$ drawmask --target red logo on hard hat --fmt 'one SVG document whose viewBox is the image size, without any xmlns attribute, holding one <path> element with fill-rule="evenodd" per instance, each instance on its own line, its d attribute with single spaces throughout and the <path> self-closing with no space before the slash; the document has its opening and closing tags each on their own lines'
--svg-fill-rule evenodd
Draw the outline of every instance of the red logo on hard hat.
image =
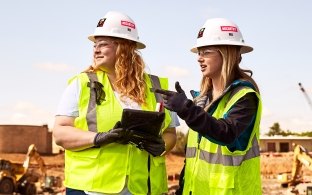
<svg viewBox="0 0 312 195">
<path fill-rule="evenodd" d="M 102 18 L 104 19 L 100 19 L 97 25 L 97 27 L 103 27 L 104 23 L 106 19 L 107 18 Z"/>
<path fill-rule="evenodd" d="M 121 25 L 124 26 L 131 27 L 129 28 L 135 29 L 135 24 L 131 22 L 127 21 L 121 21 Z"/>
<path fill-rule="evenodd" d="M 199 30 L 197 38 L 201 38 L 203 35 L 205 28 L 203 28 Z"/>
<path fill-rule="evenodd" d="M 237 29 L 237 27 L 233 26 L 221 26 L 220 29 L 221 27 L 221 31 L 226 31 L 235 32 L 239 31 Z"/>
</svg>

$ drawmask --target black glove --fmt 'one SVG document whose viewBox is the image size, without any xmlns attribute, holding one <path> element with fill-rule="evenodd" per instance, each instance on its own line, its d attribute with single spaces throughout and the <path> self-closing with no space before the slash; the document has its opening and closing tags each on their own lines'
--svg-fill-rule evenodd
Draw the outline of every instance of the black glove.
<svg viewBox="0 0 312 195">
<path fill-rule="evenodd" d="M 152 155 L 155 156 L 161 156 L 165 151 L 165 143 L 161 136 L 156 136 L 146 133 L 134 130 L 128 130 L 129 132 L 129 143 L 133 144 L 138 148 L 146 151 Z"/>
<path fill-rule="evenodd" d="M 126 144 L 129 142 L 124 140 L 128 132 L 121 127 L 121 125 L 120 121 L 118 121 L 113 128 L 107 132 L 98 132 L 94 138 L 93 144 L 94 142 L 95 147 L 99 147 L 102 145 L 108 144 L 114 142 L 125 144 Z"/>
<path fill-rule="evenodd" d="M 176 112 L 179 114 L 183 109 L 191 103 L 193 102 L 187 98 L 184 91 L 181 87 L 178 81 L 175 84 L 175 88 L 177 92 L 167 90 L 159 89 L 155 89 L 155 93 L 161 93 L 164 100 L 164 106 L 168 109 L 172 111 Z"/>
</svg>

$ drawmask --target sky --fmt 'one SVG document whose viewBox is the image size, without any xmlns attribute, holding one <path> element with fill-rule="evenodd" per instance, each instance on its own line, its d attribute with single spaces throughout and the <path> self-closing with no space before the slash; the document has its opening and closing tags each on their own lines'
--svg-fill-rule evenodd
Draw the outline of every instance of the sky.
<svg viewBox="0 0 312 195">
<path fill-rule="evenodd" d="M 197 60 L 196 54 L 191 53 L 190 49 L 195 45 L 198 32 L 208 18 L 222 17 L 233 21 L 239 26 L 246 43 L 254 48 L 253 52 L 243 55 L 241 68 L 253 70 L 253 77 L 258 84 L 261 92 L 263 107 L 260 129 L 261 135 L 267 133 L 272 125 L 278 121 L 282 130 L 288 130 L 295 132 L 312 131 L 312 106 L 308 104 L 306 97 L 299 88 L 298 83 L 302 83 L 307 95 L 312 98 L 312 64 L 311 60 L 312 28 L 311 22 L 312 14 L 312 1 L 275 0 L 249 1 L 245 0 L 227 1 L 197 0 L 193 1 L 173 0 L 144 1 L 136 0 L 127 1 L 123 0 L 53 0 L 48 1 L 36 0 L 2 0 L 0 8 L 0 70 L 0 124 L 10 124 L 39 125 L 48 124 L 49 128 L 53 127 L 55 111 L 68 79 L 82 71 L 91 64 L 93 44 L 86 37 L 94 32 L 97 22 L 109 11 L 118 11 L 126 13 L 133 19 L 138 29 L 140 40 L 148 46 L 140 52 L 147 66 L 146 72 L 164 77 L 169 77 L 171 90 L 174 90 L 174 82 L 178 80 L 190 99 L 190 89 L 198 90 L 202 76 Z M 182 120 L 180 130 L 185 131 L 186 127 Z"/>
</svg>

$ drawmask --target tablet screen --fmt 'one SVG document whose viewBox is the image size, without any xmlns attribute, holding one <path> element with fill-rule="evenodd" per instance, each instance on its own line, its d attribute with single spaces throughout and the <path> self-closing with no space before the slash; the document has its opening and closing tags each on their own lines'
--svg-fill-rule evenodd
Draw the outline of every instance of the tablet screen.
<svg viewBox="0 0 312 195">
<path fill-rule="evenodd" d="M 121 122 L 123 128 L 128 129 L 136 130 L 151 134 L 157 136 L 160 134 L 161 127 L 165 117 L 165 113 L 163 112 L 145 111 L 143 110 L 125 109 L 123 111 Z"/>
</svg>

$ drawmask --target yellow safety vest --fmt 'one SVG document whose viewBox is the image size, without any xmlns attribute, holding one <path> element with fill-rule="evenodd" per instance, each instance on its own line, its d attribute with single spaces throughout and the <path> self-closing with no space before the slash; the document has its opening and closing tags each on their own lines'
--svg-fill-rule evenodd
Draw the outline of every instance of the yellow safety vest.
<svg viewBox="0 0 312 195">
<path fill-rule="evenodd" d="M 118 193 L 124 188 L 127 174 L 128 176 L 128 190 L 133 194 L 139 195 L 148 194 L 148 178 L 150 183 L 150 188 L 151 194 L 159 195 L 167 192 L 167 176 L 165 162 L 165 157 L 154 157 L 143 150 L 141 150 L 130 144 L 124 145 L 116 143 L 112 143 L 98 148 L 91 148 L 80 151 L 75 151 L 65 150 L 65 186 L 70 188 L 105 193 Z M 81 94 L 79 102 L 79 116 L 75 121 L 75 127 L 79 128 L 86 131 L 95 129 L 99 132 L 105 132 L 113 128 L 116 122 L 121 120 L 122 108 L 115 96 L 106 73 L 100 71 L 95 75 L 99 82 L 103 84 L 103 88 L 105 92 L 105 99 L 100 105 L 96 105 L 94 109 L 90 109 L 90 103 L 95 101 L 88 101 L 93 98 L 90 94 L 90 89 L 88 86 L 89 79 L 86 73 L 79 74 L 75 79 L 79 79 L 81 87 Z M 142 110 L 147 110 L 154 111 L 156 106 L 156 98 L 154 93 L 146 89 L 146 105 L 142 106 Z M 169 112 L 165 110 L 165 119 L 162 131 L 166 129 L 171 121 Z M 159 78 L 159 83 L 163 89 L 168 89 L 168 80 L 164 78 Z M 149 76 L 145 74 L 145 80 L 147 84 L 147 89 L 152 88 L 152 83 Z M 148 161 L 150 161 L 150 166 L 148 169 Z"/>
<path fill-rule="evenodd" d="M 186 156 L 186 164 L 185 169 L 183 195 L 189 195 L 191 191 L 193 195 L 255 195 L 262 194 L 261 189 L 260 166 L 259 135 L 259 128 L 261 113 L 261 102 L 259 94 L 252 89 L 244 87 L 229 99 L 230 93 L 229 91 L 221 100 L 213 114 L 216 119 L 224 118 L 232 106 L 242 97 L 248 93 L 256 93 L 259 100 L 258 109 L 254 125 L 247 148 L 243 151 L 229 151 L 227 147 L 216 144 L 203 137 L 198 144 L 198 133 L 190 129 L 188 137 Z"/>
</svg>

